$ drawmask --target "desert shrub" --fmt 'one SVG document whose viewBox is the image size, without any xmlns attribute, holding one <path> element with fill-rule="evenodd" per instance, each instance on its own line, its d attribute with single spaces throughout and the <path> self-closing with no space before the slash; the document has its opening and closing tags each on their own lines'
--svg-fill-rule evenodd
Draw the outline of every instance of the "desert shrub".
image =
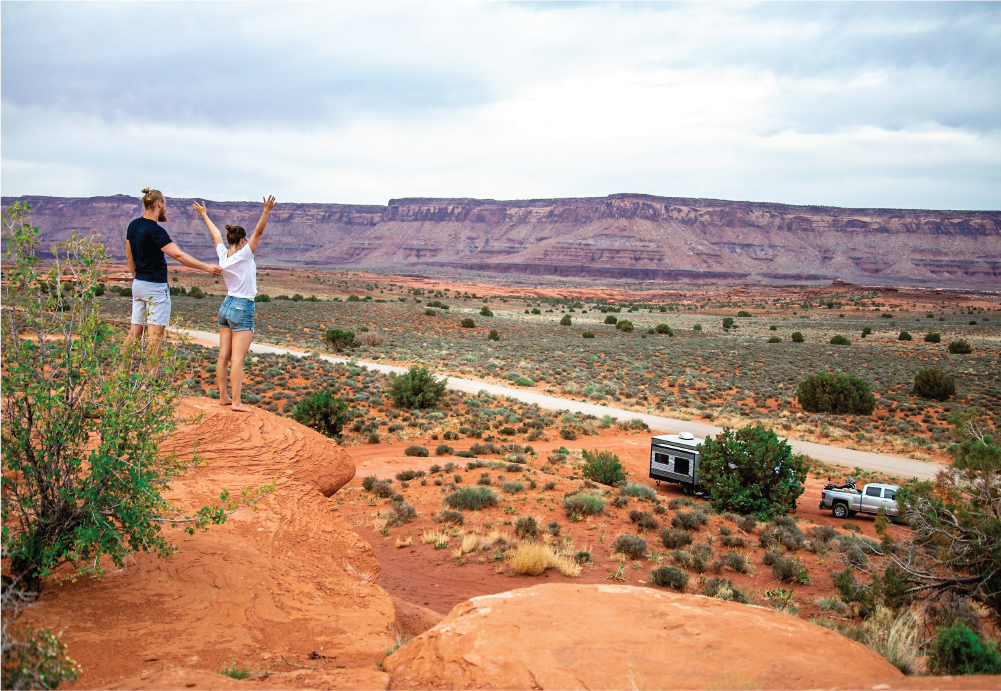
<svg viewBox="0 0 1001 691">
<path fill-rule="evenodd" d="M 655 499 L 657 495 L 655 490 L 648 486 L 636 483 L 629 483 L 620 489 L 620 494 L 627 496 L 636 497 L 642 499 L 651 500 Z"/>
<path fill-rule="evenodd" d="M 699 323 L 697 323 L 692 326 L 693 331 L 700 332 L 702 331 L 702 325 Z"/>
<path fill-rule="evenodd" d="M 410 469 L 398 472 L 395 476 L 397 480 L 403 482 L 412 480 L 421 477 L 425 475 L 424 471 L 417 471 Z"/>
<path fill-rule="evenodd" d="M 923 398 L 941 401 L 945 401 L 956 394 L 955 379 L 941 370 L 933 368 L 925 368 L 916 373 L 912 394 Z"/>
<path fill-rule="evenodd" d="M 426 447 L 418 445 L 409 445 L 404 451 L 404 455 L 408 456 L 419 457 L 428 457 L 429 455 L 428 449 Z"/>
<path fill-rule="evenodd" d="M 374 483 L 369 490 L 371 492 L 380 498 L 387 498 L 393 495 L 394 492 L 389 482 L 385 480 L 381 480 Z"/>
<path fill-rule="evenodd" d="M 572 324 L 572 320 L 570 316 L 571 315 L 564 315 L 561 319 L 559 323 L 563 326 L 571 326 Z"/>
<path fill-rule="evenodd" d="M 590 494 L 577 494 L 563 498 L 563 505 L 564 510 L 568 516 L 577 515 L 583 516 L 600 514 L 604 511 L 605 503 L 601 498 Z"/>
<path fill-rule="evenodd" d="M 901 331 L 898 336 L 898 340 L 903 341 L 912 341 L 912 336 L 909 332 L 905 331 Z"/>
<path fill-rule="evenodd" d="M 632 511 L 630 513 L 630 519 L 642 530 L 653 530 L 659 528 L 659 523 L 650 512 Z"/>
<path fill-rule="evenodd" d="M 492 311 L 485 305 L 481 309 L 479 313 L 481 316 L 488 317 L 493 317 L 494 315 Z"/>
<path fill-rule="evenodd" d="M 724 317 L 722 320 L 722 325 L 724 330 L 729 331 L 735 327 L 734 318 L 732 317 Z"/>
<path fill-rule="evenodd" d="M 526 516 L 524 517 L 519 517 L 515 523 L 514 527 L 515 535 L 519 538 L 536 538 L 538 533 L 538 525 L 535 518 Z"/>
<path fill-rule="evenodd" d="M 367 476 L 363 478 L 362 484 L 364 491 L 371 491 L 372 487 L 378 480 L 377 476 Z"/>
<path fill-rule="evenodd" d="M 752 317 L 751 313 L 747 311 L 743 310 L 739 310 L 737 314 L 738 319 L 739 318 L 748 318 Z"/>
<path fill-rule="evenodd" d="M 292 418 L 302 424 L 332 438 L 340 435 L 348 418 L 347 414 L 348 406 L 344 401 L 327 391 L 316 391 L 304 395 L 292 411 Z"/>
<path fill-rule="evenodd" d="M 867 382 L 860 378 L 831 373 L 823 373 L 810 376 L 799 385 L 796 396 L 805 411 L 813 413 L 830 413 L 837 414 L 868 415 L 872 413 L 875 407 L 875 397 L 870 390 Z"/>
<path fill-rule="evenodd" d="M 270 295 L 261 293 L 256 296 L 254 300 L 255 302 L 266 303 L 272 302 L 271 301 Z"/>
<path fill-rule="evenodd" d="M 653 512 L 657 514 L 667 514 L 667 508 L 661 503 L 655 503 L 653 508 Z"/>
<path fill-rule="evenodd" d="M 622 508 L 628 505 L 629 501 L 629 498 L 625 496 L 618 496 L 611 500 L 611 505 L 617 508 Z"/>
<path fill-rule="evenodd" d="M 985 643 L 969 628 L 961 622 L 957 622 L 951 627 L 938 629 L 936 637 L 930 647 L 927 664 L 929 671 L 938 675 L 994 675 L 1001 674 L 1001 658 L 992 643 Z"/>
<path fill-rule="evenodd" d="M 208 295 L 208 294 L 199 287 L 194 285 L 188 292 L 188 296 L 198 299 L 202 299 Z"/>
<path fill-rule="evenodd" d="M 565 440 L 577 440 L 577 435 L 575 430 L 568 428 L 564 428 L 560 430 L 560 436 Z"/>
<path fill-rule="evenodd" d="M 516 494 L 524 491 L 524 484 L 517 482 L 511 481 L 507 481 L 500 484 L 503 491 L 509 494 Z"/>
<path fill-rule="evenodd" d="M 416 508 L 408 502 L 404 501 L 394 502 L 392 509 L 388 510 L 386 518 L 388 526 L 399 526 L 408 523 L 417 516 Z"/>
<path fill-rule="evenodd" d="M 461 319 L 460 326 L 464 328 L 475 328 L 475 323 L 473 319 L 468 317 Z"/>
<path fill-rule="evenodd" d="M 498 331 L 495 329 L 491 329 L 488 335 L 488 340 L 493 341 L 499 341 L 500 337 Z"/>
<path fill-rule="evenodd" d="M 570 577 L 578 577 L 581 571 L 578 561 L 556 555 L 549 546 L 536 542 L 522 542 L 513 550 L 508 553 L 509 564 L 514 572 L 519 574 L 535 576 L 541 575 L 547 568 L 558 568 L 563 575 Z"/>
<path fill-rule="evenodd" d="M 727 428 L 715 438 L 707 438 L 701 446 L 700 472 L 703 485 L 708 489 L 712 506 L 717 511 L 733 511 L 742 515 L 755 514 L 762 519 L 783 514 L 791 510 L 796 498 L 803 493 L 807 469 L 806 461 L 802 455 L 794 455 L 787 442 L 778 438 L 775 432 L 760 425 L 749 426 L 737 431 Z"/>
<path fill-rule="evenodd" d="M 780 343 L 784 340 L 780 337 L 776 336 L 773 336 L 768 339 L 767 343 Z"/>
<path fill-rule="evenodd" d="M 960 339 L 949 343 L 948 348 L 949 353 L 954 354 L 968 354 L 972 353 L 972 347 L 969 342 L 962 338 Z"/>
<path fill-rule="evenodd" d="M 673 516 L 671 522 L 672 526 L 676 529 L 691 531 L 695 531 L 708 524 L 709 518 L 705 513 L 697 509 L 690 511 L 680 511 Z"/>
<path fill-rule="evenodd" d="M 455 432 L 450 430 L 443 433 L 443 437 L 445 441 L 454 441 L 459 439 L 459 435 Z"/>
<path fill-rule="evenodd" d="M 460 450 L 455 452 L 455 456 L 463 458 L 475 458 L 477 457 L 475 453 L 469 450 Z"/>
<path fill-rule="evenodd" d="M 929 332 L 924 338 L 924 342 L 935 343 L 941 343 L 941 337 L 940 333 L 934 332 Z"/>
<path fill-rule="evenodd" d="M 451 455 L 455 452 L 453 448 L 445 444 L 441 444 L 436 448 L 435 452 L 437 456 Z"/>
<path fill-rule="evenodd" d="M 804 337 L 802 333 L 798 331 L 792 333 L 791 340 L 795 343 L 801 343 L 805 341 Z"/>
<path fill-rule="evenodd" d="M 460 511 L 446 509 L 441 511 L 437 516 L 437 520 L 442 523 L 460 525 L 464 524 L 464 514 Z"/>
<path fill-rule="evenodd" d="M 582 337 L 586 339 L 592 339 L 595 337 L 594 332 L 590 331 L 591 330 L 587 330 L 582 333 Z"/>
<path fill-rule="evenodd" d="M 424 310 L 424 314 L 427 316 L 436 316 L 438 315 L 438 311 L 434 309 L 429 307 Z"/>
<path fill-rule="evenodd" d="M 842 335 L 838 334 L 831 338 L 830 343 L 834 345 L 850 345 L 851 341 Z"/>
<path fill-rule="evenodd" d="M 742 548 L 747 546 L 747 542 L 742 536 L 726 535 L 722 535 L 720 538 L 720 544 L 725 547 L 730 548 Z"/>
<path fill-rule="evenodd" d="M 658 324 L 655 328 L 655 333 L 666 335 L 670 337 L 674 337 L 674 333 L 670 326 L 662 323 L 663 324 Z"/>
<path fill-rule="evenodd" d="M 457 473 L 453 475 L 453 479 L 456 484 L 458 484 L 462 482 L 463 476 Z"/>
<path fill-rule="evenodd" d="M 706 580 L 703 585 L 703 591 L 706 596 L 717 599 L 744 604 L 749 604 L 749 600 L 733 583 L 730 579 L 719 577 L 714 577 Z"/>
<path fill-rule="evenodd" d="M 959 621 L 969 628 L 977 635 L 982 635 L 983 625 L 980 616 L 973 607 L 970 598 L 951 592 L 947 591 L 927 606 L 924 617 L 925 624 L 929 629 L 948 628 Z"/>
<path fill-rule="evenodd" d="M 689 508 L 696 507 L 697 503 L 691 499 L 686 497 L 674 497 L 668 501 L 667 505 L 670 510 L 678 510 L 684 508 Z"/>
<path fill-rule="evenodd" d="M 550 482 L 546 482 L 543 486 L 543 491 L 550 491 L 555 489 L 556 487 L 556 483 L 552 481 L 548 481 Z"/>
<path fill-rule="evenodd" d="M 498 503 L 498 497 L 489 487 L 477 486 L 475 487 L 463 487 L 448 495 L 444 500 L 447 507 L 460 510 L 479 510 L 493 506 Z"/>
<path fill-rule="evenodd" d="M 635 559 L 640 558 L 646 553 L 647 547 L 646 540 L 636 535 L 626 534 L 620 534 L 611 547 L 612 551 L 621 553 L 627 557 Z"/>
<path fill-rule="evenodd" d="M 554 537 L 558 537 L 561 532 L 561 528 L 560 524 L 556 521 L 552 521 L 546 524 L 546 530 L 550 535 Z"/>
<path fill-rule="evenodd" d="M 848 638 L 864 645 L 875 651 L 905 674 L 912 675 L 916 673 L 917 666 L 915 658 L 921 653 L 916 620 L 913 614 L 906 610 L 895 616 L 890 610 L 880 607 L 861 622 L 844 622 L 826 617 L 817 617 L 811 620 L 816 624 L 835 631 Z"/>
<path fill-rule="evenodd" d="M 821 542 L 825 544 L 829 543 L 839 534 L 837 530 L 829 526 L 816 526 L 808 531 L 808 534 L 811 539 Z"/>
<path fill-rule="evenodd" d="M 748 573 L 749 569 L 749 563 L 748 558 L 737 552 L 727 552 L 719 557 L 714 565 L 714 569 L 718 572 L 724 568 L 728 569 L 737 573 L 744 574 Z"/>
<path fill-rule="evenodd" d="M 650 580 L 656 585 L 662 587 L 669 587 L 683 592 L 689 581 L 689 575 L 682 570 L 675 567 L 660 567 L 651 571 L 650 576 Z"/>
<path fill-rule="evenodd" d="M 608 314 L 604 320 L 604 323 L 610 325 L 615 325 L 619 319 L 612 314 Z"/>
<path fill-rule="evenodd" d="M 351 331 L 334 328 L 327 330 L 324 336 L 324 340 L 331 348 L 337 352 L 341 352 L 346 349 L 355 347 L 358 345 L 355 339 L 355 333 Z"/>
<path fill-rule="evenodd" d="M 432 372 L 425 367 L 413 366 L 406 373 L 393 377 L 390 389 L 390 395 L 394 405 L 398 408 L 409 410 L 432 408 L 437 406 L 446 396 L 446 385 L 445 380 L 436 378 Z"/>
<path fill-rule="evenodd" d="M 692 534 L 688 531 L 684 530 L 663 528 L 659 532 L 660 539 L 664 547 L 668 549 L 679 549 L 685 547 L 693 542 Z"/>
<path fill-rule="evenodd" d="M 617 330 L 620 330 L 629 333 L 634 331 L 634 326 L 630 320 L 623 319 L 618 321 L 615 326 Z"/>
<path fill-rule="evenodd" d="M 804 582 L 809 583 L 805 568 L 799 562 L 792 558 L 784 555 L 781 555 L 774 559 L 771 565 L 772 573 L 775 578 L 781 582 Z"/>
<path fill-rule="evenodd" d="M 379 434 L 375 432 L 373 432 L 368 435 L 367 439 L 367 443 L 372 444 L 378 444 L 381 442 L 381 438 Z"/>
<path fill-rule="evenodd" d="M 583 450 L 582 474 L 585 478 L 601 484 L 611 486 L 626 479 L 626 473 L 617 455 L 607 450 L 597 450 L 593 451 Z"/>
<path fill-rule="evenodd" d="M 755 530 L 758 522 L 756 517 L 752 515 L 739 517 L 736 523 L 737 526 L 741 531 L 749 533 Z"/>
</svg>

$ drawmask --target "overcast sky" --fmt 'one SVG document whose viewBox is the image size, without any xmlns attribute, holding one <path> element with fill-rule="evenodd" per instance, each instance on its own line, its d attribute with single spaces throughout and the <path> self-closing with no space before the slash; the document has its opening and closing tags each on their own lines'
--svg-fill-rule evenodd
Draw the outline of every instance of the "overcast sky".
<svg viewBox="0 0 1001 691">
<path fill-rule="evenodd" d="M 974 209 L 1001 209 L 1001 3 L 694 4 L 258 3 L 2 3 L 1 193 L 70 196 L 136 194 L 149 184 L 172 196 L 245 201 L 273 192 L 280 200 L 383 204 L 390 198 L 418 196 L 508 199 L 605 195 L 617 192 L 845 206 Z"/>
</svg>

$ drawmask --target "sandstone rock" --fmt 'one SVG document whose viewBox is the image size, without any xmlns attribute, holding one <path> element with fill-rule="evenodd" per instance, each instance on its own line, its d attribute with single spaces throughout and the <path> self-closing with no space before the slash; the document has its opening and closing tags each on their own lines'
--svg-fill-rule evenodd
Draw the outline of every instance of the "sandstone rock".
<svg viewBox="0 0 1001 691">
<path fill-rule="evenodd" d="M 178 551 L 166 560 L 142 553 L 122 571 L 109 564 L 103 580 L 82 579 L 59 586 L 49 580 L 38 602 L 24 613 L 24 622 L 61 632 L 70 654 L 83 668 L 77 687 L 186 688 L 188 684 L 233 688 L 218 671 L 231 663 L 254 672 L 283 672 L 261 686 L 282 686 L 294 676 L 294 686 L 335 688 L 384 687 L 388 678 L 376 666 L 396 640 L 396 613 L 393 601 L 375 582 L 380 566 L 368 544 L 350 529 L 330 494 L 353 477 L 354 467 L 347 454 L 332 441 L 292 421 L 258 410 L 242 415 L 205 398 L 183 399 L 180 413 L 187 417 L 202 414 L 202 424 L 182 426 L 160 449 L 183 457 L 196 448 L 205 463 L 176 480 L 169 496 L 186 514 L 218 500 L 222 488 L 237 496 L 243 486 L 259 487 L 277 477 L 277 491 L 231 515 L 224 524 L 190 536 L 175 527 L 164 528 Z"/>
<path fill-rule="evenodd" d="M 903 680 L 903 675 L 880 655 L 829 630 L 772 610 L 660 590 L 618 585 L 547 584 L 476 598 L 455 607 L 441 623 L 399 649 L 383 663 L 394 688 L 488 688 L 499 689 L 658 688 L 681 689 L 726 688 L 808 689 L 841 686 L 860 688 L 884 680 Z"/>
</svg>

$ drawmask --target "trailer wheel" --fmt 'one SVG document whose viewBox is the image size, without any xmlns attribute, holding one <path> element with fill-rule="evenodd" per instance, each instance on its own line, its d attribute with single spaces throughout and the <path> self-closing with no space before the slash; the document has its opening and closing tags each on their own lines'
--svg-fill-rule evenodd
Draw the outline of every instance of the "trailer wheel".
<svg viewBox="0 0 1001 691">
<path fill-rule="evenodd" d="M 848 508 L 845 504 L 841 503 L 835 503 L 832 509 L 832 513 L 834 517 L 841 519 L 848 517 L 849 512 Z"/>
<path fill-rule="evenodd" d="M 688 495 L 692 493 L 692 488 L 690 485 L 686 484 L 682 484 L 682 489 L 684 494 Z"/>
<path fill-rule="evenodd" d="M 656 485 L 659 487 L 661 483 L 661 481 L 660 480 L 656 480 Z"/>
</svg>

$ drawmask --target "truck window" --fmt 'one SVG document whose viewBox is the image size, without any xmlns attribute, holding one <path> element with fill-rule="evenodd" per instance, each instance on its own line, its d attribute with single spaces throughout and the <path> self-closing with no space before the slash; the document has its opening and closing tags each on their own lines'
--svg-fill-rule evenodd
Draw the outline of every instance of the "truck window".
<svg viewBox="0 0 1001 691">
<path fill-rule="evenodd" d="M 885 488 L 884 491 L 884 495 L 883 495 L 885 499 L 894 500 L 895 496 L 895 490 L 889 488 Z"/>
<path fill-rule="evenodd" d="M 674 459 L 674 472 L 679 474 L 686 475 L 690 475 L 689 464 L 689 460 L 684 458 L 676 457 Z"/>
<path fill-rule="evenodd" d="M 867 487 L 865 491 L 866 496 L 873 497 L 880 497 L 882 488 L 878 487 Z"/>
</svg>

